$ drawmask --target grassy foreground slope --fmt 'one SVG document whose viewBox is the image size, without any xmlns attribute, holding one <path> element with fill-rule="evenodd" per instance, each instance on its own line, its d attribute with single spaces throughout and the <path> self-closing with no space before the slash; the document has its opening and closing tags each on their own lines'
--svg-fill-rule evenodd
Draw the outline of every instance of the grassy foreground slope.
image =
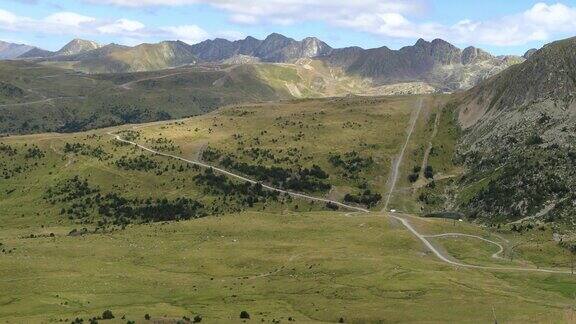
<svg viewBox="0 0 576 324">
<path fill-rule="evenodd" d="M 216 165 L 283 187 L 294 187 L 315 196 L 357 200 L 349 203 L 382 209 L 376 195 L 384 193 L 392 159 L 404 144 L 407 126 L 420 98 L 424 104 L 412 136 L 395 201 L 410 206 L 401 189 L 411 185 L 406 177 L 413 164 L 420 164 L 434 128 L 430 125 L 443 97 L 394 97 L 386 98 L 347 98 L 231 106 L 206 115 L 177 121 L 118 127 L 73 134 L 42 134 L 1 138 L 0 150 L 0 322 L 54 322 L 99 316 L 109 308 L 116 316 L 116 324 L 132 320 L 144 322 L 145 313 L 157 320 L 175 320 L 202 315 L 205 322 L 238 322 L 240 311 L 247 310 L 253 320 L 315 322 L 334 322 L 342 318 L 348 322 L 487 322 L 495 315 L 501 322 L 562 322 L 573 317 L 575 279 L 565 275 L 461 269 L 441 263 L 399 224 L 379 213 L 346 215 L 349 211 L 331 210 L 324 205 L 264 192 L 236 181 L 119 143 L 107 133 L 115 133 L 156 150 Z M 557 246 L 526 245 L 510 250 L 515 260 L 494 262 L 490 256 L 494 252 L 492 245 L 471 241 L 435 239 L 434 243 L 470 263 L 553 267 L 567 265 Z M 413 222 L 422 233 L 433 234 L 455 231 L 491 237 L 486 231 L 464 224 L 433 220 Z M 431 162 L 439 171 L 448 162 L 432 158 Z M 512 248 L 520 239 L 507 235 Z"/>
<path fill-rule="evenodd" d="M 299 322 L 336 322 L 342 317 L 348 322 L 490 322 L 494 311 L 499 321 L 510 323 L 535 322 L 563 322 L 573 317 L 573 280 L 566 276 L 501 273 L 453 268 L 439 262 L 431 256 L 401 227 L 391 224 L 388 218 L 373 215 L 346 217 L 341 213 L 248 213 L 160 225 L 134 225 L 121 232 L 74 237 L 61 235 L 58 228 L 38 230 L 37 234 L 56 230 L 56 237 L 21 238 L 12 231 L 2 230 L 0 235 L 5 246 L 15 251 L 0 257 L 1 273 L 0 316 L 3 322 L 56 322 L 61 319 L 92 318 L 109 309 L 118 317 L 144 322 L 144 315 L 149 314 L 155 319 L 179 319 L 201 314 L 206 322 L 237 322 L 241 311 L 248 311 L 254 321 L 286 320 L 291 317 Z"/>
</svg>

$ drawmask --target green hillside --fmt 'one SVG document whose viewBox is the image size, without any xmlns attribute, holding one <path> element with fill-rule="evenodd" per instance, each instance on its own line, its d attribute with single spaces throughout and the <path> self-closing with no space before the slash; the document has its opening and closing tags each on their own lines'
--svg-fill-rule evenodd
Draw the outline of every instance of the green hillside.
<svg viewBox="0 0 576 324">
<path fill-rule="evenodd" d="M 246 102 L 276 100 L 290 97 L 286 90 L 273 88 L 260 78 L 255 70 L 249 66 L 242 66 L 226 68 L 185 68 L 145 73 L 86 75 L 56 68 L 19 61 L 17 62 L 0 62 L 0 77 L 3 81 L 0 85 L 0 133 L 9 134 L 52 132 L 70 132 L 130 123 L 138 123 L 179 118 L 208 112 L 225 105 Z"/>
</svg>

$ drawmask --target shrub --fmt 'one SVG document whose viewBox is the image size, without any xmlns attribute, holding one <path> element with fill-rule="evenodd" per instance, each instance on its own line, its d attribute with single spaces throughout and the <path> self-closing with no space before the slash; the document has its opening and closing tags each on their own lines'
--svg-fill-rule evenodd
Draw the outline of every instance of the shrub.
<svg viewBox="0 0 576 324">
<path fill-rule="evenodd" d="M 329 203 L 326 203 L 326 207 L 329 209 L 334 210 L 338 210 L 339 208 L 340 207 L 336 204 L 331 202 L 327 202 Z"/>
<path fill-rule="evenodd" d="M 432 179 L 434 175 L 434 172 L 432 166 L 426 166 L 424 173 L 425 177 L 428 179 Z"/>
<path fill-rule="evenodd" d="M 102 315 L 102 319 L 108 320 L 110 319 L 114 319 L 114 316 L 111 310 L 105 310 Z"/>
<path fill-rule="evenodd" d="M 539 145 L 544 143 L 543 139 L 537 134 L 533 134 L 526 140 L 526 144 L 529 145 Z"/>
</svg>

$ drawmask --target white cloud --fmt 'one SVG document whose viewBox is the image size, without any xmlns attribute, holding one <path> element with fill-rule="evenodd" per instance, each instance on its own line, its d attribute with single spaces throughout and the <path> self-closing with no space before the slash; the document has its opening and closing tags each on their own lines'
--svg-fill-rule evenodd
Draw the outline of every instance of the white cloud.
<svg viewBox="0 0 576 324">
<path fill-rule="evenodd" d="M 111 4 L 130 7 L 158 6 L 177 6 L 181 5 L 194 4 L 202 1 L 190 0 L 85 0 L 85 2 L 90 2 L 100 4 Z"/>
<path fill-rule="evenodd" d="M 560 3 L 549 5 L 545 3 L 537 3 L 530 9 L 526 11 L 523 15 L 526 20 L 539 26 L 544 26 L 551 29 L 561 29 L 567 26 L 575 26 L 576 9 L 572 8 Z"/>
<path fill-rule="evenodd" d="M 163 27 L 162 30 L 166 31 L 169 35 L 190 44 L 194 44 L 200 42 L 209 38 L 210 36 L 206 31 L 199 27 L 195 25 L 185 25 L 181 26 L 177 26 Z"/>
<path fill-rule="evenodd" d="M 233 41 L 242 39 L 246 38 L 247 35 L 237 31 L 229 30 L 227 31 L 221 31 L 214 34 L 213 36 L 216 37 L 227 39 Z"/>
<path fill-rule="evenodd" d="M 259 20 L 256 16 L 243 14 L 235 14 L 230 17 L 230 21 L 235 22 L 233 23 L 252 25 L 256 24 L 260 21 Z"/>
<path fill-rule="evenodd" d="M 559 33 L 576 33 L 576 8 L 566 6 L 560 3 L 550 5 L 543 3 L 538 3 L 525 11 L 517 14 L 486 21 L 474 21 L 465 19 L 453 25 L 446 25 L 432 22 L 420 23 L 411 21 L 404 14 L 391 12 L 385 13 L 376 12 L 364 14 L 346 19 L 329 20 L 328 22 L 336 25 L 393 38 L 441 38 L 458 43 L 503 46 L 521 45 L 533 41 L 545 41 Z"/>
<path fill-rule="evenodd" d="M 106 24 L 101 26 L 96 29 L 101 33 L 106 34 L 128 35 L 144 30 L 146 26 L 140 22 L 126 19 L 120 19 L 116 21 L 108 24 Z"/>
<path fill-rule="evenodd" d="M 15 24 L 20 18 L 12 13 L 8 11 L 0 9 L 0 24 L 4 25 L 5 26 L 10 26 Z"/>
<path fill-rule="evenodd" d="M 79 27 L 80 25 L 94 22 L 96 19 L 95 18 L 86 16 L 71 12 L 60 12 L 47 16 L 44 20 L 46 23 L 51 24 L 65 26 Z"/>
</svg>

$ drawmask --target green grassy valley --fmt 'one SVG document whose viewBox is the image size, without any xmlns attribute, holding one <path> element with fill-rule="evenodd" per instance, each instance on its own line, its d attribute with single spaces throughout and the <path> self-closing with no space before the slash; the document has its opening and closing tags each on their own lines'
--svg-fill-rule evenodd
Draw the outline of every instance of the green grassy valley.
<svg viewBox="0 0 576 324">
<path fill-rule="evenodd" d="M 387 211 L 381 211 L 389 190 L 394 160 L 405 146 L 405 153 L 389 208 L 420 215 L 448 210 L 453 199 L 450 191 L 465 172 L 465 166 L 447 157 L 453 153 L 460 134 L 454 109 L 446 95 L 426 96 L 329 98 L 253 104 L 233 104 L 200 116 L 178 120 L 121 126 L 67 134 L 50 133 L 5 137 L 0 140 L 0 270 L 0 303 L 0 318 L 4 322 L 69 322 L 114 316 L 110 323 L 165 321 L 237 322 L 245 311 L 253 322 L 375 322 L 379 321 L 440 322 L 499 321 L 513 323 L 532 321 L 568 322 L 574 315 L 574 278 L 569 273 L 573 258 L 569 250 L 553 241 L 554 231 L 549 225 L 520 233 L 508 227 L 486 227 L 444 219 L 402 216 L 447 257 L 467 266 L 450 265 L 438 258 Z M 150 152 L 115 139 L 114 135 L 158 152 L 217 167 L 257 181 L 251 184 L 215 170 Z M 263 185 L 370 209 L 371 213 L 267 190 Z M 460 233 L 485 239 L 469 237 L 435 236 L 447 233 Z M 130 88 L 141 86 L 140 82 L 116 81 Z"/>
</svg>

